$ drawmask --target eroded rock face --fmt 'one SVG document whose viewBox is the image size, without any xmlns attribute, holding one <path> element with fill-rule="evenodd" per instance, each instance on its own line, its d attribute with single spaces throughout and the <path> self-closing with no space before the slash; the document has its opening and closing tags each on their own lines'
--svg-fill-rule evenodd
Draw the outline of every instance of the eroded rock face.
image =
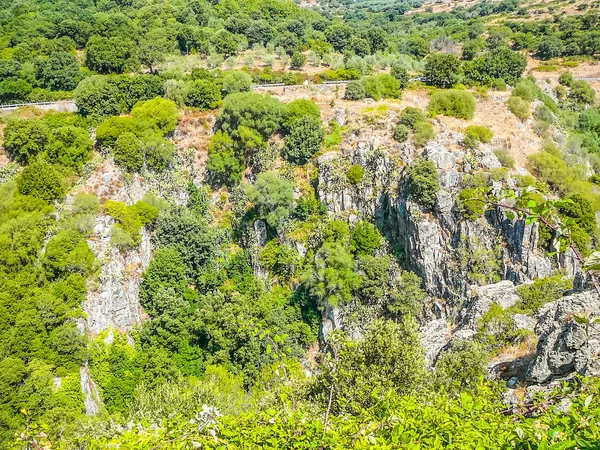
<svg viewBox="0 0 600 450">
<path fill-rule="evenodd" d="M 141 232 L 142 236 L 141 244 L 136 248 L 123 253 L 110 244 L 110 233 L 114 220 L 108 216 L 98 216 L 94 230 L 94 236 L 88 242 L 99 260 L 103 262 L 98 286 L 89 292 L 83 305 L 83 309 L 87 316 L 87 329 L 93 336 L 108 328 L 112 327 L 119 331 L 129 331 L 133 325 L 140 324 L 143 318 L 143 310 L 139 302 L 139 290 L 143 273 L 150 263 L 152 253 L 149 230 L 144 228 Z"/>
<path fill-rule="evenodd" d="M 87 415 L 95 415 L 99 413 L 101 408 L 101 402 L 99 393 L 96 384 L 91 378 L 87 362 L 84 366 L 80 367 L 80 380 L 81 390 L 85 397 L 84 403 Z"/>
<path fill-rule="evenodd" d="M 587 375 L 600 375 L 600 363 L 598 356 L 600 349 L 600 331 L 595 327 L 584 324 L 578 324 L 573 318 L 573 314 L 582 313 L 594 317 L 600 315 L 600 303 L 594 291 L 588 291 L 572 295 L 547 304 L 537 313 L 538 323 L 535 329 L 536 333 L 540 336 L 536 353 L 536 357 L 530 366 L 527 375 L 528 381 L 536 383 L 546 383 L 554 378 L 565 377 L 575 372 Z"/>
<path fill-rule="evenodd" d="M 479 319 L 491 308 L 493 304 L 498 304 L 504 309 L 511 307 L 518 302 L 519 297 L 516 293 L 514 284 L 509 279 L 498 283 L 482 286 L 476 286 L 474 285 L 470 287 L 467 299 L 460 311 L 459 316 L 461 327 L 475 330 Z"/>
<path fill-rule="evenodd" d="M 427 365 L 431 368 L 435 363 L 437 358 L 442 349 L 447 345 L 451 337 L 450 328 L 447 319 L 438 319 L 428 322 L 420 331 L 422 344 L 425 351 L 425 357 Z"/>
</svg>

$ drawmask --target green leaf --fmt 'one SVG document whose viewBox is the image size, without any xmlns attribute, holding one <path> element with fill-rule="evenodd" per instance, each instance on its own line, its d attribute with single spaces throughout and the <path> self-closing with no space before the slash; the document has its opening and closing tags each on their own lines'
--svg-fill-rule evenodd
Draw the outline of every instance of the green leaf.
<svg viewBox="0 0 600 450">
<path fill-rule="evenodd" d="M 593 252 L 585 261 L 583 267 L 586 270 L 600 270 L 600 252 Z"/>
<path fill-rule="evenodd" d="M 505 214 L 508 219 L 512 221 L 513 219 L 514 221 L 515 215 L 513 212 L 509 211 L 508 210 Z"/>
<path fill-rule="evenodd" d="M 273 349 L 271 344 L 268 344 L 266 348 L 266 354 L 269 355 L 272 353 L 272 349 Z"/>
<path fill-rule="evenodd" d="M 587 396 L 584 402 L 584 406 L 587 408 L 591 403 L 593 399 L 593 394 L 589 394 L 591 395 Z"/>
</svg>

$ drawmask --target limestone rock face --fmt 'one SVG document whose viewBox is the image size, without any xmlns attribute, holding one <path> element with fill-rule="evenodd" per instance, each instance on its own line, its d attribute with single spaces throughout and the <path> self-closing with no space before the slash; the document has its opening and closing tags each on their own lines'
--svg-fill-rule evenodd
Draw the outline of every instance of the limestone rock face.
<svg viewBox="0 0 600 450">
<path fill-rule="evenodd" d="M 447 344 L 451 337 L 448 323 L 446 319 L 438 319 L 429 322 L 420 330 L 421 334 L 421 341 L 425 351 L 425 356 L 428 366 L 432 367 L 435 363 L 436 359 L 440 352 Z"/>
<path fill-rule="evenodd" d="M 110 244 L 110 231 L 114 222 L 109 216 L 98 216 L 93 238 L 88 242 L 99 260 L 103 263 L 98 285 L 89 292 L 83 304 L 83 309 L 87 316 L 87 329 L 93 336 L 108 328 L 112 327 L 120 331 L 129 331 L 133 325 L 140 324 L 143 318 L 143 310 L 139 302 L 139 290 L 143 273 L 150 263 L 152 253 L 149 230 L 142 229 L 142 239 L 139 247 L 123 253 Z"/>
<path fill-rule="evenodd" d="M 581 374 L 592 375 L 600 375 L 600 363 L 598 356 L 600 349 L 600 332 L 597 328 L 584 324 L 578 324 L 573 318 L 573 314 L 582 313 L 594 317 L 600 315 L 600 305 L 596 294 L 590 290 L 582 293 L 571 295 L 545 305 L 539 312 L 537 316 L 538 320 L 535 330 L 539 338 L 535 359 L 530 366 L 527 374 L 528 380 L 535 383 L 545 383 L 555 378 L 564 377 L 576 372 Z"/>
<path fill-rule="evenodd" d="M 520 299 L 516 293 L 514 284 L 509 279 L 498 283 L 482 286 L 471 286 L 468 295 L 468 297 L 459 314 L 460 322 L 462 327 L 475 330 L 478 321 L 492 306 L 495 303 L 505 309 L 511 307 Z"/>
<path fill-rule="evenodd" d="M 99 413 L 101 408 L 101 402 L 99 393 L 96 385 L 90 376 L 89 367 L 87 365 L 80 367 L 80 380 L 81 390 L 85 398 L 84 403 L 87 415 L 95 415 Z"/>
</svg>

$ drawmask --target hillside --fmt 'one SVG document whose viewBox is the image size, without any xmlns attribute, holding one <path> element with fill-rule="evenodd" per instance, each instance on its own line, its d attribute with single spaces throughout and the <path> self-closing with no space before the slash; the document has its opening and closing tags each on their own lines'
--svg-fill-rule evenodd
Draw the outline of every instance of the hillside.
<svg viewBox="0 0 600 450">
<path fill-rule="evenodd" d="M 389 3 L 385 1 L 292 3 L 285 0 L 176 1 L 120 0 L 65 2 L 0 0 L 0 199 L 0 448 L 21 449 L 322 449 L 371 448 L 594 449 L 600 440 L 599 220 L 600 216 L 600 86 L 597 5 L 586 2 Z"/>
</svg>

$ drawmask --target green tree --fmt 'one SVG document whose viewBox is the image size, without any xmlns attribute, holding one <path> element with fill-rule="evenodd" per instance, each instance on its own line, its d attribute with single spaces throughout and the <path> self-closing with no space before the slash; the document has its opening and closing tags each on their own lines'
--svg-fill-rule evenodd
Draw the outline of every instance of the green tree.
<svg viewBox="0 0 600 450">
<path fill-rule="evenodd" d="M 51 132 L 47 148 L 48 157 L 53 161 L 75 170 L 80 171 L 83 165 L 90 157 L 92 150 L 92 143 L 87 130 L 73 126 L 68 126 L 55 129 Z"/>
<path fill-rule="evenodd" d="M 334 24 L 325 29 L 325 36 L 328 42 L 332 45 L 335 50 L 339 52 L 343 52 L 346 46 L 349 42 L 353 34 L 353 30 L 349 25 L 345 24 Z"/>
<path fill-rule="evenodd" d="M 17 182 L 19 193 L 38 198 L 47 202 L 59 199 L 64 196 L 64 190 L 59 177 L 57 173 L 51 165 L 41 160 L 38 160 L 31 163 L 22 170 Z"/>
<path fill-rule="evenodd" d="M 50 130 L 44 121 L 40 119 L 14 119 L 9 121 L 3 131 L 4 137 L 4 148 L 10 156 L 19 162 L 25 164 L 31 159 L 45 150 L 49 138 Z"/>
<path fill-rule="evenodd" d="M 163 134 L 170 134 L 177 128 L 179 114 L 177 106 L 175 102 L 159 97 L 154 98 L 154 99 L 139 103 L 135 105 L 131 112 L 131 116 L 135 119 L 142 121 L 146 121 L 156 126 L 157 129 Z"/>
<path fill-rule="evenodd" d="M 408 168 L 407 175 L 408 192 L 412 199 L 426 209 L 432 209 L 436 201 L 436 195 L 439 190 L 439 177 L 436 166 L 432 161 L 421 158 L 414 161 Z"/>
<path fill-rule="evenodd" d="M 265 219 L 268 225 L 274 228 L 279 228 L 288 218 L 293 208 L 294 198 L 292 185 L 286 180 L 280 177 L 274 172 L 266 172 L 258 174 L 255 184 L 246 189 L 249 200 L 253 203 L 259 216 Z"/>
<path fill-rule="evenodd" d="M 400 85 L 399 84 L 400 89 L 405 89 L 408 84 L 410 78 L 407 69 L 399 61 L 392 64 L 391 69 L 391 75 L 399 81 Z"/>
<path fill-rule="evenodd" d="M 351 247 L 357 256 L 360 255 L 368 255 L 373 253 L 382 243 L 382 236 L 374 225 L 366 221 L 362 221 L 357 223 L 352 231 L 351 243 Z"/>
<path fill-rule="evenodd" d="M 119 101 L 120 93 L 117 86 L 109 82 L 107 77 L 101 76 L 91 76 L 82 80 L 77 87 L 74 94 L 78 111 L 83 117 L 89 117 L 93 120 L 99 120 L 105 117 L 118 115 L 122 112 L 123 108 Z"/>
<path fill-rule="evenodd" d="M 220 89 L 213 80 L 208 80 L 200 79 L 192 82 L 188 87 L 187 94 L 186 104 L 204 110 L 214 109 L 214 108 L 218 107 L 222 99 Z"/>
<path fill-rule="evenodd" d="M 436 54 L 431 54 L 427 57 L 424 71 L 424 75 L 428 83 L 434 86 L 442 88 L 450 88 L 459 81 L 461 73 L 461 65 L 460 61 L 455 55 L 451 54 L 435 53 Z"/>
<path fill-rule="evenodd" d="M 346 86 L 344 98 L 348 100 L 361 100 L 365 98 L 366 94 L 366 90 L 364 85 L 361 81 L 355 80 L 347 84 Z"/>
<path fill-rule="evenodd" d="M 291 69 L 296 70 L 301 70 L 304 66 L 306 64 L 307 56 L 302 53 L 298 51 L 292 55 L 291 60 L 291 66 L 290 64 Z"/>
<path fill-rule="evenodd" d="M 212 138 L 208 150 L 208 159 L 206 168 L 210 182 L 214 187 L 226 186 L 230 187 L 241 180 L 244 167 L 241 157 L 237 155 L 235 142 L 231 138 L 228 133 L 219 130 Z"/>
<path fill-rule="evenodd" d="M 85 61 L 86 66 L 92 70 L 103 74 L 112 73 L 120 73 L 124 72 L 127 66 L 131 65 L 131 59 L 135 53 L 135 48 L 133 43 L 128 39 L 121 37 L 111 37 L 109 38 L 96 35 L 91 37 L 86 44 Z"/>
<path fill-rule="evenodd" d="M 215 50 L 217 53 L 226 57 L 235 55 L 237 52 L 237 48 L 238 44 L 233 34 L 225 30 L 221 30 L 215 34 L 213 39 L 213 43 Z"/>
<path fill-rule="evenodd" d="M 263 137 L 267 138 L 274 132 L 279 130 L 281 118 L 281 103 L 276 99 L 267 94 L 264 95 L 252 92 L 244 92 L 229 95 L 225 98 L 223 111 L 219 117 L 219 121 L 223 130 L 228 133 L 233 134 L 241 126 L 245 126 L 259 132 Z"/>
<path fill-rule="evenodd" d="M 38 77 L 42 85 L 52 90 L 62 90 L 69 91 L 75 89 L 78 83 L 80 76 L 80 70 L 78 61 L 76 56 L 70 53 L 64 52 L 58 52 L 49 56 L 46 60 L 42 60 L 38 70 L 39 74 Z"/>
<path fill-rule="evenodd" d="M 308 273 L 304 275 L 304 280 L 310 293 L 319 299 L 320 304 L 334 306 L 347 303 L 351 300 L 353 291 L 359 287 L 361 283 L 361 279 L 354 271 L 354 259 L 345 246 L 339 242 L 325 242 L 323 246 L 315 253 L 314 260 Z"/>
<path fill-rule="evenodd" d="M 282 106 L 282 127 L 288 132 L 289 132 L 293 124 L 300 119 L 306 116 L 311 116 L 320 119 L 321 113 L 319 106 L 314 101 L 303 99 L 296 99 Z"/>
<path fill-rule="evenodd" d="M 232 94 L 242 92 L 247 92 L 251 90 L 252 86 L 252 77 L 247 73 L 243 71 L 232 71 L 226 75 L 223 79 L 223 91 L 227 94 Z"/>
<path fill-rule="evenodd" d="M 113 154 L 115 162 L 118 166 L 129 172 L 137 172 L 141 170 L 144 161 L 141 143 L 137 136 L 134 134 L 129 132 L 125 132 L 118 137 L 113 148 Z"/>
<path fill-rule="evenodd" d="M 172 162 L 173 162 L 176 151 L 175 145 L 167 139 L 162 138 L 158 136 L 154 136 L 142 142 L 142 151 L 145 156 L 145 160 L 148 167 L 156 172 L 162 172 L 167 169 Z"/>
<path fill-rule="evenodd" d="M 307 115 L 292 123 L 289 134 L 284 137 L 286 155 L 289 161 L 298 164 L 304 164 L 311 157 L 321 149 L 324 137 L 324 130 L 322 122 L 320 118 L 311 115 Z"/>
<path fill-rule="evenodd" d="M 538 46 L 536 55 L 541 59 L 546 60 L 562 56 L 565 49 L 564 43 L 559 37 L 552 35 L 548 36 L 545 36 Z"/>
</svg>

